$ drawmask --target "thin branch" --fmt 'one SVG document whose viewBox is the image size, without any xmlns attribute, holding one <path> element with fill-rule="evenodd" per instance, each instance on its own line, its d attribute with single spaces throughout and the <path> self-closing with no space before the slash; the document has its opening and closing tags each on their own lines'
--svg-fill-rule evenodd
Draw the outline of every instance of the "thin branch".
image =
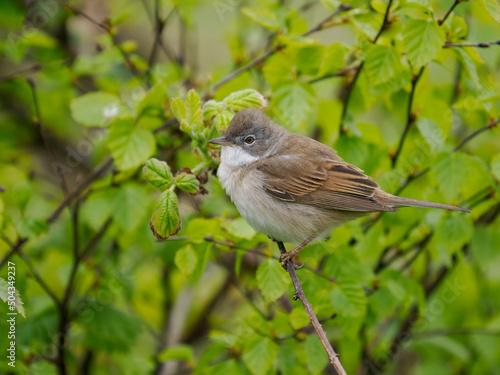
<svg viewBox="0 0 500 375">
<path fill-rule="evenodd" d="M 34 65 L 20 70 L 12 73 L 10 73 L 0 77 L 0 82 L 2 82 L 13 79 L 28 73 L 35 73 L 43 69 L 42 65 L 38 64 Z"/>
<path fill-rule="evenodd" d="M 500 123 L 500 119 L 496 119 L 498 120 L 492 120 L 485 126 L 479 129 L 471 134 L 465 138 L 454 148 L 454 152 L 458 151 L 462 148 L 469 142 L 480 134 L 487 130 L 493 129 L 495 127 Z"/>
<path fill-rule="evenodd" d="M 360 65 L 354 65 L 356 66 L 345 67 L 341 69 L 337 72 L 313 79 L 307 82 L 307 83 L 312 84 L 317 83 L 317 82 L 331 78 L 344 76 L 350 71 L 359 69 Z"/>
<path fill-rule="evenodd" d="M 451 13 L 454 9 L 460 2 L 460 0 L 455 0 L 455 1 L 447 12 L 443 18 L 443 19 L 438 21 L 438 25 L 442 25 L 450 15 Z"/>
<path fill-rule="evenodd" d="M 286 269 L 290 276 L 295 289 L 295 294 L 292 300 L 300 299 L 317 334 L 328 356 L 330 362 L 334 368 L 338 375 L 347 375 L 339 359 L 338 355 L 334 350 L 326 335 L 325 331 L 323 330 L 322 326 L 314 312 L 302 289 L 301 283 L 298 278 L 294 267 L 293 260 L 289 260 L 286 264 Z M 286 254 L 286 250 L 282 242 L 277 242 L 281 255 Z"/>
<path fill-rule="evenodd" d="M 393 0 L 389 0 L 381 27 L 378 32 L 372 43 L 375 44 L 379 38 L 386 27 L 388 23 L 388 17 L 390 12 L 390 8 L 392 4 Z"/>
<path fill-rule="evenodd" d="M 283 45 L 276 45 L 270 49 L 261 56 L 253 60 L 246 65 L 240 68 L 224 77 L 217 83 L 213 86 L 212 90 L 215 91 L 222 86 L 235 78 L 241 74 L 264 62 L 268 58 L 278 51 L 279 51 L 287 47 Z M 331 15 L 317 25 L 301 35 L 302 37 L 308 36 L 315 32 L 322 30 L 328 27 L 328 23 L 332 20 L 332 18 L 345 11 L 352 9 L 352 5 L 341 4 L 337 10 Z"/>
<path fill-rule="evenodd" d="M 396 164 L 401 152 L 407 135 L 412 126 L 415 122 L 416 118 L 412 112 L 412 107 L 415 93 L 417 84 L 423 73 L 425 67 L 421 67 L 419 72 L 413 77 L 412 81 L 412 85 L 409 97 L 407 111 L 407 117 L 406 124 L 400 139 L 396 152 L 392 158 L 392 167 L 394 168 Z"/>
<path fill-rule="evenodd" d="M 413 338 L 417 339 L 435 336 L 460 335 L 483 335 L 500 336 L 500 331 L 494 331 L 483 328 L 445 328 L 441 329 L 436 329 L 431 331 L 427 331 L 413 334 Z"/>
<path fill-rule="evenodd" d="M 454 47 L 458 48 L 469 47 L 484 48 L 488 48 L 494 45 L 500 45 L 500 40 L 492 42 L 486 42 L 470 43 L 472 42 L 464 43 L 458 43 L 446 42 L 444 46 L 445 48 Z"/>
<path fill-rule="evenodd" d="M 19 238 L 17 242 L 13 245 L 7 238 L 2 235 L 2 239 L 6 242 L 8 243 L 11 248 L 11 249 L 4 257 L 0 262 L 0 270 L 10 258 L 12 256 L 17 253 L 27 240 L 27 238 Z"/>
</svg>

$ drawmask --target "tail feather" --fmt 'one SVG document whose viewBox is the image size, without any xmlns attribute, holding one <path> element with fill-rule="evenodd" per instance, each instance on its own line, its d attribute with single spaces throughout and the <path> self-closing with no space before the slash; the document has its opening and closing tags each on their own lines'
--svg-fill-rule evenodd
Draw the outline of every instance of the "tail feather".
<svg viewBox="0 0 500 375">
<path fill-rule="evenodd" d="M 443 209 L 460 211 L 467 212 L 471 212 L 471 210 L 455 206 L 437 203 L 421 200 L 392 196 L 389 205 L 392 205 L 398 207 L 412 206 L 415 207 L 436 208 Z"/>
</svg>

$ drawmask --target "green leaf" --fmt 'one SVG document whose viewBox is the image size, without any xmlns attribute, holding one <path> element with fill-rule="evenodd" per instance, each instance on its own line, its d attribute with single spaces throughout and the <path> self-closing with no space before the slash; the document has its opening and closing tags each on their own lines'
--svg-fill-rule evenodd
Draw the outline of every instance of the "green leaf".
<svg viewBox="0 0 500 375">
<path fill-rule="evenodd" d="M 289 320 L 292 327 L 296 330 L 303 328 L 309 325 L 311 322 L 305 309 L 301 306 L 297 307 L 293 308 L 293 309 L 289 315 Z"/>
<path fill-rule="evenodd" d="M 445 136 L 442 130 L 437 123 L 430 119 L 422 117 L 419 117 L 416 124 L 421 134 L 425 139 L 430 147 L 432 152 L 438 151 L 442 148 L 444 144 Z"/>
<path fill-rule="evenodd" d="M 471 216 L 460 212 L 454 212 L 443 216 L 437 225 L 435 231 L 435 237 L 436 245 L 446 252 L 452 254 L 461 249 L 462 246 L 469 242 L 472 236 L 474 230 L 474 226 L 472 222 Z"/>
<path fill-rule="evenodd" d="M 253 89 L 246 89 L 238 91 L 232 93 L 225 98 L 224 97 L 223 103 L 236 112 L 246 108 L 254 107 L 258 108 L 267 106 L 267 101 L 262 94 L 257 91 Z"/>
<path fill-rule="evenodd" d="M 357 317 L 365 315 L 367 302 L 365 293 L 355 280 L 345 278 L 336 283 L 333 288 L 331 294 L 331 301 L 338 314 L 345 317 Z"/>
<path fill-rule="evenodd" d="M 147 160 L 143 169 L 143 177 L 152 185 L 158 188 L 163 191 L 167 189 L 173 184 L 174 178 L 171 172 L 170 168 L 166 162 L 154 158 L 150 158 L 152 159 Z"/>
<path fill-rule="evenodd" d="M 328 363 L 328 357 L 317 335 L 308 335 L 305 341 L 305 350 L 307 361 L 307 366 L 310 374 L 318 374 L 322 373 Z"/>
<path fill-rule="evenodd" d="M 152 219 L 150 225 L 154 235 L 159 239 L 164 239 L 177 233 L 180 229 L 180 216 L 178 210 L 178 200 L 176 194 L 170 190 L 166 190 L 160 196 L 155 205 Z"/>
<path fill-rule="evenodd" d="M 295 126 L 305 121 L 312 111 L 315 98 L 315 94 L 312 86 L 304 83 L 294 82 L 289 82 L 279 87 L 274 94 L 274 98 L 276 101 L 277 106 L 283 116 L 285 117 Z"/>
<path fill-rule="evenodd" d="M 476 158 L 460 152 L 449 154 L 443 154 L 439 159 L 433 170 L 437 181 L 439 189 L 443 194 L 448 202 L 456 202 L 461 197 L 465 198 L 484 188 L 492 183 L 490 176 L 482 162 Z"/>
<path fill-rule="evenodd" d="M 70 104 L 71 114 L 75 121 L 87 126 L 93 126 L 102 127 L 107 125 L 113 119 L 122 114 L 121 103 L 120 99 L 116 96 L 105 92 L 92 92 L 73 99 Z"/>
<path fill-rule="evenodd" d="M 244 363 L 253 375 L 265 375 L 269 371 L 278 352 L 279 348 L 277 344 L 267 337 L 259 337 L 255 339 L 247 341 L 247 342 L 243 351 L 242 359 Z"/>
<path fill-rule="evenodd" d="M 183 344 L 179 344 L 177 345 L 171 346 L 162 351 L 158 356 L 158 361 L 162 362 L 171 361 L 184 361 L 188 363 L 192 368 L 195 363 L 195 359 L 193 349 L 191 346 Z"/>
<path fill-rule="evenodd" d="M 470 48 L 455 48 L 454 50 L 457 54 L 462 64 L 466 70 L 468 74 L 476 86 L 477 88 L 481 88 L 480 80 L 478 72 L 477 66 L 484 64 L 476 49 Z"/>
<path fill-rule="evenodd" d="M 174 261 L 176 265 L 182 273 L 186 275 L 190 275 L 194 271 L 198 261 L 198 256 L 192 245 L 188 244 L 177 251 L 175 255 Z"/>
<path fill-rule="evenodd" d="M 156 144 L 153 134 L 149 131 L 141 127 L 135 126 L 132 118 L 118 118 L 110 125 L 107 145 L 114 159 L 117 166 L 120 170 L 125 170 L 135 168 L 144 163 L 155 151 Z"/>
<path fill-rule="evenodd" d="M 422 20 L 410 20 L 405 27 L 403 31 L 403 39 L 406 51 L 414 70 L 416 70 L 430 62 L 441 50 L 445 41 L 445 35 L 442 29 L 435 22 Z"/>
<path fill-rule="evenodd" d="M 256 232 L 243 218 L 240 217 L 230 221 L 227 225 L 227 231 L 235 236 L 240 238 L 244 238 L 250 240 L 255 236 Z"/>
<path fill-rule="evenodd" d="M 372 85 L 378 85 L 388 81 L 393 78 L 401 72 L 402 68 L 399 55 L 395 49 L 386 46 L 378 45 L 373 45 L 368 52 L 365 61 L 365 68 Z"/>
<path fill-rule="evenodd" d="M 497 0 L 479 0 L 478 2 L 481 8 L 490 14 L 492 18 L 496 21 L 500 23 L 500 5 L 499 5 Z"/>
<path fill-rule="evenodd" d="M 348 50 L 349 49 L 342 44 L 337 42 L 327 47 L 324 53 L 318 76 L 322 76 L 330 74 L 336 73 L 345 66 L 344 58 Z"/>
<path fill-rule="evenodd" d="M 201 100 L 199 96 L 195 90 L 191 89 L 187 94 L 185 104 L 186 102 L 187 116 L 187 120 L 189 124 L 192 128 L 196 128 L 203 125 L 203 114 L 201 108 Z"/>
<path fill-rule="evenodd" d="M 298 72 L 303 74 L 316 75 L 318 72 L 325 57 L 324 55 L 326 49 L 324 46 L 316 45 L 308 46 L 299 49 L 296 58 L 296 64 Z"/>
<path fill-rule="evenodd" d="M 219 133 L 224 133 L 231 121 L 234 116 L 234 113 L 226 110 L 219 114 L 215 117 L 215 124 L 216 128 Z"/>
<path fill-rule="evenodd" d="M 25 318 L 26 318 L 24 307 L 20 295 L 18 291 L 15 287 L 15 275 L 14 278 L 10 281 L 5 280 L 4 278 L 0 278 L 0 298 L 9 305 L 8 309 L 11 314 L 16 310 Z M 5 264 L 5 270 L 11 272 L 11 270 L 8 270 L 9 265 Z"/>
<path fill-rule="evenodd" d="M 266 8 L 250 8 L 244 7 L 246 8 L 242 8 L 242 13 L 246 16 L 254 21 L 264 27 L 272 30 L 276 30 L 279 28 L 280 22 L 276 14 L 270 10 Z"/>
<path fill-rule="evenodd" d="M 171 110 L 178 121 L 180 125 L 181 130 L 185 132 L 191 131 L 194 129 L 190 125 L 188 121 L 187 107 L 183 100 L 179 98 L 172 98 L 170 101 Z"/>
<path fill-rule="evenodd" d="M 195 194 L 198 190 L 200 185 L 196 175 L 189 173 L 184 173 L 184 172 L 176 175 L 174 181 L 176 186 L 180 189 L 191 194 Z"/>
<path fill-rule="evenodd" d="M 226 107 L 225 103 L 214 101 L 216 100 L 208 100 L 203 106 L 203 116 L 206 120 L 210 120 L 218 114 L 222 112 Z"/>
<path fill-rule="evenodd" d="M 140 322 L 136 317 L 129 314 L 99 300 L 94 300 L 84 303 L 77 318 L 85 332 L 86 345 L 92 349 L 103 350 L 110 352 L 127 352 L 134 343 L 142 329 Z M 105 289 L 106 293 L 110 291 Z"/>
<path fill-rule="evenodd" d="M 491 162 L 491 167 L 492 173 L 499 182 L 500 180 L 500 154 L 496 154 L 492 159 Z"/>
<path fill-rule="evenodd" d="M 290 278 L 277 260 L 269 259 L 260 264 L 257 270 L 256 276 L 258 285 L 265 300 L 269 302 L 275 301 L 285 293 L 290 283 Z"/>
</svg>

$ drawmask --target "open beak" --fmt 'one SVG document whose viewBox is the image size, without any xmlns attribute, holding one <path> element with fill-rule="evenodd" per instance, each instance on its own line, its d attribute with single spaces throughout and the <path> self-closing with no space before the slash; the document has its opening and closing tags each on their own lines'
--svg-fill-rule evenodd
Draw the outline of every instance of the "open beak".
<svg viewBox="0 0 500 375">
<path fill-rule="evenodd" d="M 210 143 L 225 146 L 231 145 L 234 143 L 227 140 L 223 137 L 218 137 L 220 138 L 215 138 L 208 141 Z"/>
</svg>

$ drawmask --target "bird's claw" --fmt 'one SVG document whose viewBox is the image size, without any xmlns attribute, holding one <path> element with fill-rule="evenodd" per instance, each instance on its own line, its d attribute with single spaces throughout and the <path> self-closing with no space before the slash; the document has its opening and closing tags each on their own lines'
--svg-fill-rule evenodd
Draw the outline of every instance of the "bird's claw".
<svg viewBox="0 0 500 375">
<path fill-rule="evenodd" d="M 287 253 L 281 254 L 279 260 L 282 266 L 286 271 L 287 269 L 287 265 L 288 261 L 291 261 L 293 266 L 295 270 L 301 269 L 304 265 L 303 263 L 299 265 L 295 264 L 293 260 L 293 255 L 292 257 L 288 251 Z"/>
</svg>

